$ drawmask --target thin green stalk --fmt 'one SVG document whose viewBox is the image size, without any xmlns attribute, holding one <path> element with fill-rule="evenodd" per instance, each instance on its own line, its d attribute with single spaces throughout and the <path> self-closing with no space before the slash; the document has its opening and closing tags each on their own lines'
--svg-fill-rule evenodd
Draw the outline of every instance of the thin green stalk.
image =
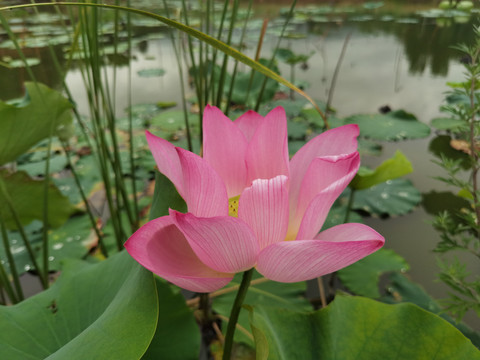
<svg viewBox="0 0 480 360">
<path fill-rule="evenodd" d="M 231 99 L 233 94 L 234 86 L 237 72 L 239 61 L 235 59 L 235 63 L 232 75 L 228 94 L 226 102 L 225 110 L 224 112 L 226 116 L 228 116 L 230 108 Z M 247 11 L 247 15 L 243 26 L 238 50 L 241 51 L 241 49 L 246 32 L 248 21 L 250 17 L 253 0 L 250 0 L 249 3 Z"/>
<path fill-rule="evenodd" d="M 243 275 L 242 281 L 239 288 L 231 311 L 226 334 L 225 339 L 223 355 L 223 360 L 230 360 L 231 356 L 234 334 L 236 326 L 243 302 L 247 293 L 253 274 L 253 267 L 252 269 L 245 271 Z"/>
<path fill-rule="evenodd" d="M 217 80 L 215 78 L 215 73 L 213 70 L 213 66 L 216 62 L 218 51 L 214 48 L 211 62 L 212 64 L 212 70 L 210 78 L 210 82 L 208 83 L 207 84 L 207 91 L 209 91 L 208 89 L 211 89 L 211 95 L 212 101 L 216 98 L 215 93 L 215 88 L 214 84 L 215 84 Z M 222 37 L 223 29 L 226 16 L 228 9 L 229 0 L 224 0 L 224 4 L 221 17 L 220 24 L 217 34 L 217 38 L 219 41 Z M 218 90 L 220 93 L 221 89 L 219 86 Z"/>
<path fill-rule="evenodd" d="M 186 99 L 186 95 L 184 81 L 183 69 L 181 59 L 179 52 L 180 46 L 178 49 L 176 46 L 175 39 L 173 33 L 169 32 L 173 50 L 174 50 L 175 56 L 177 60 L 177 65 L 180 81 L 179 79 L 182 98 L 182 107 L 184 114 L 185 123 L 188 148 L 189 151 L 193 152 L 192 138 L 190 129 L 188 112 Z M 163 0 L 164 5 L 164 9 L 167 17 L 170 17 L 168 6 L 165 0 Z"/>
<path fill-rule="evenodd" d="M 10 246 L 7 233 L 5 224 L 3 219 L 0 215 L 0 229 L 2 236 L 3 244 L 12 275 L 13 283 L 15 288 L 16 294 L 14 293 L 13 288 L 11 288 L 10 282 L 7 275 L 5 270 L 3 264 L 0 263 L 1 270 L 5 279 L 4 287 L 7 292 L 12 302 L 16 303 L 23 300 L 24 296 L 23 291 L 20 284 L 19 276 L 17 271 L 15 262 Z"/>
<path fill-rule="evenodd" d="M 49 268 L 49 238 L 48 234 L 49 226 L 49 219 L 48 215 L 49 203 L 49 198 L 48 193 L 50 182 L 50 163 L 52 143 L 53 129 L 53 121 L 50 127 L 50 133 L 48 141 L 47 150 L 47 156 L 45 166 L 44 192 L 43 203 L 43 211 L 42 218 L 43 222 L 42 233 L 42 240 L 43 276 L 46 277 L 42 280 L 47 287 L 49 286 L 48 278 Z"/>
<path fill-rule="evenodd" d="M 103 236 L 99 230 L 88 200 L 84 191 L 77 173 L 75 170 L 65 142 L 62 142 L 62 146 L 66 156 L 67 162 L 82 199 L 85 205 L 90 221 L 99 241 L 100 248 L 104 256 L 108 258 L 108 253 L 106 247 L 104 243 Z"/>
<path fill-rule="evenodd" d="M 27 236 L 22 225 L 19 217 L 14 207 L 11 199 L 3 182 L 0 180 L 0 196 L 4 199 L 7 206 L 18 229 L 28 253 L 34 267 L 38 273 L 40 282 L 43 288 L 45 289 L 49 286 L 44 282 L 47 278 L 43 275 L 42 270 L 39 266 L 32 248 Z"/>
<path fill-rule="evenodd" d="M 277 42 L 268 65 L 269 69 L 273 66 L 280 43 L 284 36 L 288 24 L 293 17 L 295 7 L 296 7 L 297 0 L 294 0 L 291 5 L 285 21 L 282 28 L 280 35 L 277 40 Z M 255 107 L 255 110 L 258 111 L 266 86 L 268 79 L 269 78 L 265 77 L 260 90 Z"/>
<path fill-rule="evenodd" d="M 332 101 L 335 88 L 339 72 L 343 59 L 345 55 L 348 43 L 350 38 L 353 32 L 349 32 L 346 37 L 343 44 L 342 48 L 341 53 L 337 62 L 332 79 L 328 94 L 328 96 L 326 106 L 325 117 L 327 118 L 328 117 L 328 113 Z"/>
<path fill-rule="evenodd" d="M 257 44 L 256 54 L 255 57 L 255 61 L 258 61 L 260 56 L 261 48 L 263 43 L 263 39 L 265 35 L 268 22 L 268 19 L 264 19 L 261 32 L 260 33 L 259 40 Z M 254 76 L 256 71 L 252 68 L 250 72 L 250 76 L 246 94 L 245 99 L 245 103 L 248 104 L 248 100 L 253 82 Z"/>
<path fill-rule="evenodd" d="M 130 167 L 132 175 L 132 180 L 131 184 L 133 196 L 134 216 L 135 224 L 134 224 L 137 229 L 140 225 L 140 219 L 137 195 L 136 179 L 135 172 L 134 145 L 133 126 L 132 103 L 132 69 L 131 60 L 128 63 L 128 114 L 129 126 L 128 130 L 130 143 L 129 155 L 130 161 Z M 127 21 L 128 43 L 128 55 L 129 61 L 132 57 L 131 54 L 132 46 L 131 15 L 130 13 L 127 13 Z M 190 146 L 189 132 L 188 125 L 187 128 L 187 139 L 189 139 L 189 144 Z M 130 7 L 130 0 L 127 1 L 127 6 Z M 182 84 L 183 87 L 183 78 L 181 78 Z M 189 148 L 190 152 L 192 150 Z"/>
<path fill-rule="evenodd" d="M 225 81 L 225 76 L 227 72 L 228 55 L 224 54 L 224 57 L 222 67 L 220 74 L 220 78 L 218 84 L 218 92 L 216 102 L 217 106 L 221 106 L 221 102 L 223 94 L 223 89 Z M 233 5 L 232 13 L 231 14 L 230 25 L 227 39 L 226 44 L 231 46 L 231 40 L 236 19 L 239 4 L 238 0 L 234 0 Z M 227 108 L 229 105 L 227 103 Z"/>
</svg>

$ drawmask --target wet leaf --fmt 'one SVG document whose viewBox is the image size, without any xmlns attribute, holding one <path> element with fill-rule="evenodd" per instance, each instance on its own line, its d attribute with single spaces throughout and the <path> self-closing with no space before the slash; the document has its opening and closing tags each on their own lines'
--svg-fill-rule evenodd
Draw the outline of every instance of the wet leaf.
<svg viewBox="0 0 480 360">
<path fill-rule="evenodd" d="M 342 123 L 345 124 L 358 124 L 360 128 L 360 135 L 372 139 L 389 141 L 422 138 L 427 137 L 430 133 L 430 128 L 425 124 L 417 120 L 416 117 L 402 110 L 398 110 L 387 114 L 355 115 L 345 118 Z"/>
<path fill-rule="evenodd" d="M 421 194 L 408 179 L 394 179 L 367 189 L 356 191 L 354 198 L 353 209 L 364 211 L 368 213 L 380 216 L 386 216 L 403 215 L 413 210 L 421 201 Z"/>
</svg>

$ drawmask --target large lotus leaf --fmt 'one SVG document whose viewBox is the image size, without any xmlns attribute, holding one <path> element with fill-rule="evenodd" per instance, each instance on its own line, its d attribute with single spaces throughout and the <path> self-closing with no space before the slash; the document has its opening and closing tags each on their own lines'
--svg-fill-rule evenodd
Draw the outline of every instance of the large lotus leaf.
<svg viewBox="0 0 480 360">
<path fill-rule="evenodd" d="M 72 108 L 72 104 L 58 92 L 49 88 L 41 84 L 25 83 L 26 95 L 21 103 L 14 104 L 10 104 L 0 101 L 0 165 L 13 161 L 19 156 L 41 140 L 55 134 L 63 127 L 71 123 L 72 119 L 70 109 Z"/>
<path fill-rule="evenodd" d="M 463 323 L 458 323 L 443 311 L 440 305 L 433 299 L 426 292 L 419 284 L 413 282 L 403 275 L 397 272 L 392 272 L 389 276 L 389 282 L 388 287 L 389 293 L 381 298 L 382 301 L 393 304 L 404 302 L 410 302 L 426 310 L 438 315 L 459 329 L 465 336 L 469 338 L 476 347 L 480 349 L 480 334 Z"/>
<path fill-rule="evenodd" d="M 159 303 L 159 315 L 157 328 L 153 339 L 149 347 L 142 360 L 146 360 L 150 359 L 155 360 L 159 359 L 166 360 L 195 360 L 199 358 L 201 336 L 199 328 L 192 311 L 186 304 L 185 299 L 178 288 L 168 284 L 162 279 L 157 278 L 156 281 Z"/>
<path fill-rule="evenodd" d="M 393 179 L 367 189 L 356 191 L 352 208 L 357 210 L 361 210 L 371 214 L 382 216 L 387 215 L 403 215 L 413 210 L 413 208 L 419 204 L 421 200 L 421 194 L 419 190 L 414 187 L 410 180 L 404 179 Z"/>
<path fill-rule="evenodd" d="M 51 288 L 16 305 L 0 307 L 0 358 L 12 360 L 40 359 L 63 360 L 106 359 L 127 360 L 140 358 L 147 348 L 154 334 L 157 320 L 158 303 L 152 274 L 136 263 L 125 251 L 93 266 L 79 261 L 66 262 L 61 276 Z"/>
<path fill-rule="evenodd" d="M 430 128 L 425 124 L 417 120 L 416 117 L 402 110 L 398 110 L 387 114 L 380 114 L 364 115 L 366 114 L 353 115 L 344 119 L 343 124 L 358 124 L 360 128 L 360 134 L 365 137 L 380 140 L 388 141 L 421 138 L 427 137 L 430 133 Z"/>
<path fill-rule="evenodd" d="M 0 184 L 6 192 L 0 191 L 0 213 L 9 229 L 18 229 L 8 205 L 7 200 L 11 202 L 22 224 L 25 225 L 36 219 L 43 220 L 44 208 L 44 197 L 45 185 L 44 181 L 32 180 L 24 171 L 11 173 L 5 169 L 0 171 Z M 77 209 L 71 204 L 66 196 L 62 195 L 55 185 L 50 184 L 48 188 L 48 222 L 50 226 L 57 227 L 63 224 Z"/>
<path fill-rule="evenodd" d="M 392 158 L 386 160 L 373 171 L 363 174 L 359 171 L 351 183 L 350 186 L 357 190 L 366 189 L 378 184 L 400 177 L 412 172 L 413 170 L 411 163 L 398 149 Z"/>
<path fill-rule="evenodd" d="M 409 267 L 408 263 L 399 255 L 392 250 L 388 249 L 381 249 L 376 252 L 349 266 L 338 271 L 337 274 L 344 285 L 355 294 L 372 298 L 377 298 L 381 296 L 378 288 L 380 276 L 384 273 L 394 271 L 406 271 Z"/>
<path fill-rule="evenodd" d="M 454 327 L 443 319 L 412 304 L 387 305 L 370 299 L 360 297 L 338 296 L 328 307 L 312 313 L 304 313 L 258 305 L 249 308 L 251 324 L 256 343 L 257 359 L 282 360 L 298 359 L 347 360 L 397 359 L 438 360 L 465 359 L 473 360 L 480 359 L 480 353 L 466 337 Z"/>
<path fill-rule="evenodd" d="M 256 271 L 253 276 L 252 284 L 249 288 L 243 304 L 272 306 L 299 311 L 308 311 L 312 309 L 310 302 L 305 298 L 306 286 L 306 282 L 292 283 L 280 283 L 264 279 Z M 225 317 L 229 317 L 234 299 L 236 295 L 236 288 L 235 290 L 214 298 L 212 307 L 215 312 Z M 248 312 L 242 309 L 237 323 L 245 329 L 249 330 Z M 237 330 L 235 333 L 235 341 L 248 344 L 252 344 L 252 340 L 242 332 Z M 241 278 L 242 274 L 237 274 L 227 288 L 234 286 L 238 287 L 241 282 Z M 224 322 L 223 328 L 225 331 L 227 327 Z"/>
</svg>

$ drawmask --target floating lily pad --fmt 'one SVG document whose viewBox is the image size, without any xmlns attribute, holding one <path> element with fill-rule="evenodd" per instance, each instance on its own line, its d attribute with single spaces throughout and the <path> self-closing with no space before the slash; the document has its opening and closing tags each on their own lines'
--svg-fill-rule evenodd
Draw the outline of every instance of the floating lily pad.
<svg viewBox="0 0 480 360">
<path fill-rule="evenodd" d="M 410 180 L 404 179 L 393 179 L 367 189 L 356 191 L 352 209 L 360 210 L 380 216 L 391 215 L 403 215 L 413 210 L 421 201 L 421 194 L 419 190 L 414 187 Z"/>
<path fill-rule="evenodd" d="M 168 110 L 170 111 L 165 111 L 156 116 L 151 119 L 151 125 L 164 131 L 171 132 L 184 129 L 185 127 L 185 116 L 183 110 Z"/>
<path fill-rule="evenodd" d="M 387 114 L 358 115 L 354 115 L 344 119 L 342 124 L 358 124 L 360 128 L 360 134 L 365 137 L 380 140 L 390 141 L 395 140 L 414 139 L 427 137 L 430 133 L 430 128 L 425 124 L 417 120 L 415 116 L 402 110 L 398 110 Z"/>
<path fill-rule="evenodd" d="M 22 68 L 28 66 L 28 67 L 37 65 L 41 63 L 41 60 L 38 58 L 26 58 L 26 64 L 23 60 L 19 59 L 16 59 L 9 62 L 8 65 L 13 68 Z"/>
<path fill-rule="evenodd" d="M 459 131 L 468 129 L 468 125 L 465 121 L 457 119 L 451 118 L 436 118 L 431 121 L 432 126 L 439 130 Z"/>
<path fill-rule="evenodd" d="M 378 287 L 379 283 L 379 279 L 382 274 L 388 272 L 397 271 L 404 272 L 408 270 L 409 266 L 405 259 L 390 249 L 381 249 L 376 252 L 345 268 L 341 269 L 337 273 L 343 284 L 350 290 L 357 295 L 373 298 L 379 298 L 381 294 Z"/>
<path fill-rule="evenodd" d="M 141 77 L 157 77 L 162 76 L 165 74 L 165 70 L 163 69 L 145 69 L 137 71 L 137 74 Z"/>
</svg>

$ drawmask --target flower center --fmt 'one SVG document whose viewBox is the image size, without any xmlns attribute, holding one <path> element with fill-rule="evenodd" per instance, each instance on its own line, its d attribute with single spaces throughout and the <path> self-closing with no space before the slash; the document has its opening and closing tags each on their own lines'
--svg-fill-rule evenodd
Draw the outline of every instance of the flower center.
<svg viewBox="0 0 480 360">
<path fill-rule="evenodd" d="M 236 217 L 238 217 L 238 208 L 240 195 L 238 195 L 238 196 L 230 198 L 229 201 L 229 216 Z"/>
</svg>

